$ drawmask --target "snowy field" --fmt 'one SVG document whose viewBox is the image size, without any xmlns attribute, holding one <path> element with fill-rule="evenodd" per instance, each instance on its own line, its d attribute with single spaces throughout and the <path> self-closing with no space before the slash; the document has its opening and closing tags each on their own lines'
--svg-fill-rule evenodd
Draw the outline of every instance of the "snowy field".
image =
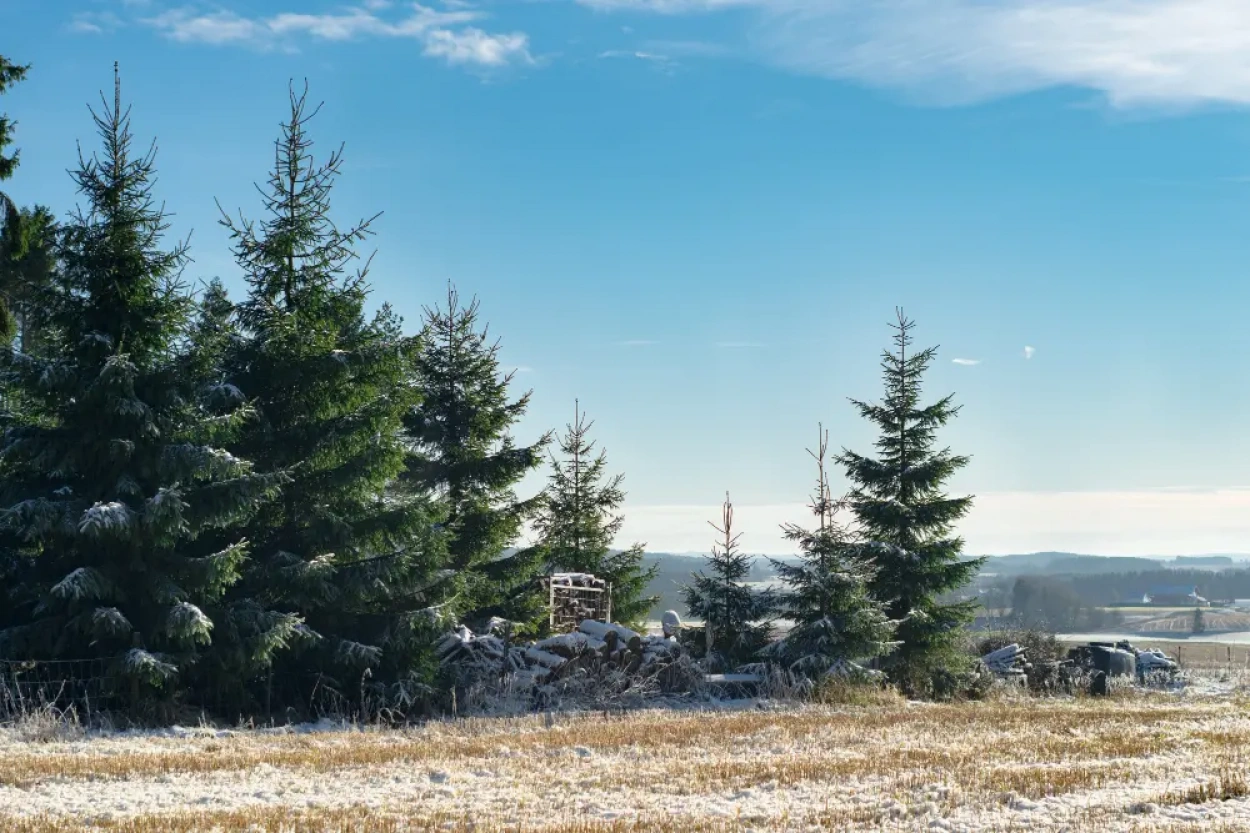
<svg viewBox="0 0 1250 833">
<path fill-rule="evenodd" d="M 0 731 L 0 831 L 63 831 L 101 828 L 126 831 L 334 831 L 518 830 L 576 833 L 597 831 L 1034 830 L 1099 831 L 1250 830 L 1250 713 L 1243 707 L 1244 678 L 1212 677 L 1171 693 L 1120 694 L 1110 699 L 1009 700 L 949 705 L 890 702 L 870 707 L 798 708 L 744 704 L 709 712 L 667 711 L 458 721 L 404 731 L 359 731 L 327 725 L 268 731 L 172 730 L 160 733 L 76 737 L 29 728 Z"/>
</svg>

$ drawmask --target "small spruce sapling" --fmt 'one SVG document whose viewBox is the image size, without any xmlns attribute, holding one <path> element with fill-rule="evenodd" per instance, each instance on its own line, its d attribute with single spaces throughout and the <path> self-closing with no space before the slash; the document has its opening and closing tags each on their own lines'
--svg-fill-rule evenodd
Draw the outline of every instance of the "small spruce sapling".
<svg viewBox="0 0 1250 833">
<path fill-rule="evenodd" d="M 645 595 L 649 584 L 658 571 L 658 566 L 644 567 L 644 549 L 641 543 L 624 550 L 612 550 L 612 544 L 625 520 L 618 513 L 625 497 L 622 474 L 606 477 L 607 458 L 604 450 L 594 451 L 595 442 L 587 439 L 594 422 L 588 422 L 575 402 L 575 418 L 559 442 L 563 459 L 552 458 L 551 477 L 544 508 L 534 526 L 552 571 L 582 572 L 594 574 L 611 584 L 612 619 L 636 627 L 659 598 Z"/>
<path fill-rule="evenodd" d="M 810 506 L 818 524 L 811 530 L 791 523 L 783 526 L 785 537 L 798 545 L 800 552 L 798 563 L 772 561 L 785 589 L 780 597 L 779 614 L 795 623 L 785 637 L 766 648 L 763 654 L 793 672 L 813 679 L 848 668 L 847 664 L 888 654 L 895 646 L 893 635 L 896 623 L 888 618 L 881 604 L 868 589 L 875 573 L 872 564 L 855 557 L 852 534 L 835 518 L 844 505 L 832 497 L 825 468 L 828 436 L 822 425 L 817 453 L 809 450 L 818 467 L 817 489 Z"/>
<path fill-rule="evenodd" d="M 696 656 L 703 655 L 708 668 L 717 671 L 728 670 L 758 659 L 759 652 L 768 644 L 771 633 L 771 611 L 775 602 L 766 591 L 760 591 L 746 585 L 753 558 L 740 550 L 738 542 L 742 534 L 733 532 L 734 509 L 727 493 L 722 509 L 721 526 L 708 522 L 721 538 L 713 546 L 704 571 L 693 574 L 691 584 L 681 589 L 688 613 L 704 622 L 703 629 L 692 629 L 688 642 Z"/>
</svg>

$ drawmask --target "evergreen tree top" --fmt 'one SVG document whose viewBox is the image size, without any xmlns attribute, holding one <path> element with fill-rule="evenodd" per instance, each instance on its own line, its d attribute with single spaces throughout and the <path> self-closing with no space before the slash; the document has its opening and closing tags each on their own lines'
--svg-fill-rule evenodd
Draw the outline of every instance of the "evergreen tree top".
<svg viewBox="0 0 1250 833">
<path fill-rule="evenodd" d="M 46 209 L 38 208 L 33 211 L 19 210 L 16 201 L 0 189 L 0 340 L 9 341 L 17 334 L 17 323 L 14 318 L 14 307 L 30 294 L 28 285 L 43 287 L 51 268 L 46 246 L 55 225 Z M 4 150 L 12 144 L 16 123 L 4 113 L 0 113 L 0 183 L 10 178 L 19 164 L 20 152 L 15 150 L 7 155 Z M 0 54 L 0 96 L 12 85 L 24 80 L 29 67 L 15 64 Z M 32 257 L 27 257 L 33 245 L 37 250 Z"/>
<path fill-rule="evenodd" d="M 623 524 L 625 518 L 616 512 L 626 497 L 622 488 L 623 474 L 619 473 L 605 480 L 607 461 L 606 452 L 602 449 L 595 453 L 596 442 L 587 437 L 593 425 L 580 410 L 580 402 L 575 400 L 575 417 L 558 441 L 563 460 L 551 454 L 551 472 L 546 511 L 534 525 L 559 569 L 593 573 L 602 569 L 602 564 Z"/>
<path fill-rule="evenodd" d="M 948 448 L 936 449 L 937 431 L 960 412 L 951 394 L 930 405 L 920 406 L 923 374 L 929 369 L 938 347 L 932 347 L 909 354 L 914 324 L 899 308 L 896 322 L 891 324 L 895 351 L 885 351 L 881 361 L 886 393 L 879 405 L 851 399 L 860 414 L 880 428 L 875 444 L 880 456 L 872 458 L 844 449 L 838 458 L 853 485 L 850 500 L 862 511 L 874 506 L 874 512 L 858 511 L 859 520 L 872 528 L 875 517 L 894 531 L 911 530 L 907 535 L 889 542 L 910 550 L 926 535 L 940 535 L 971 508 L 972 497 L 947 498 L 941 487 L 952 475 L 970 462 L 970 457 L 952 454 Z M 878 528 L 868 536 L 884 540 Z"/>
<path fill-rule="evenodd" d="M 5 149 L 13 143 L 13 133 L 16 123 L 4 113 L 0 113 L 0 181 L 8 179 L 12 176 L 18 164 L 20 153 L 15 151 L 6 156 Z M 0 95 L 5 93 L 9 87 L 25 79 L 30 65 L 18 65 L 0 54 Z"/>
<path fill-rule="evenodd" d="M 499 342 L 489 336 L 489 325 L 479 324 L 480 303 L 475 296 L 465 306 L 456 288 L 448 283 L 446 306 L 426 307 L 421 349 L 415 360 L 416 379 L 422 388 L 424 402 L 407 414 L 406 427 L 418 451 L 411 459 L 408 477 L 450 495 L 454 501 L 493 497 L 510 501 L 519 516 L 527 516 L 539 507 L 541 500 L 514 501 L 510 488 L 541 462 L 541 454 L 552 438 L 550 431 L 530 446 L 517 446 L 510 431 L 528 409 L 533 391 L 526 391 L 510 402 L 508 389 L 515 377 L 515 371 L 500 373 Z"/>
<path fill-rule="evenodd" d="M 349 263 L 359 257 L 354 247 L 372 235 L 371 225 L 382 212 L 342 230 L 337 227 L 330 215 L 330 197 L 342 163 L 342 145 L 321 164 L 316 163 L 306 128 L 319 111 L 321 104 L 307 113 L 307 82 L 302 94 L 296 94 L 293 84 L 289 90 L 291 116 L 280 124 L 281 135 L 275 142 L 275 161 L 265 188 L 258 186 L 266 216 L 260 227 L 242 217 L 234 221 L 219 205 L 222 225 L 229 231 L 236 260 L 244 270 L 251 291 L 248 300 L 241 305 L 240 317 L 245 327 L 263 327 L 273 316 L 297 311 L 309 303 L 303 296 L 317 297 L 331 291 Z M 356 275 L 348 278 L 340 289 L 364 295 L 368 259 Z"/>
<path fill-rule="evenodd" d="M 167 250 L 160 247 L 171 216 L 154 201 L 156 141 L 143 155 L 134 155 L 129 107 L 122 108 L 120 76 L 115 65 L 114 94 L 112 105 L 101 95 L 103 111 L 89 110 L 103 144 L 102 151 L 86 158 L 79 147 L 79 167 L 70 173 L 89 208 L 76 210 L 66 230 L 67 239 L 61 254 L 66 285 L 55 302 L 54 324 L 65 336 L 66 348 L 76 353 L 75 359 L 100 362 L 112 354 L 124 354 L 138 366 L 165 362 L 176 349 L 181 327 L 191 316 L 194 304 L 180 275 L 189 258 L 186 240 Z"/>
</svg>

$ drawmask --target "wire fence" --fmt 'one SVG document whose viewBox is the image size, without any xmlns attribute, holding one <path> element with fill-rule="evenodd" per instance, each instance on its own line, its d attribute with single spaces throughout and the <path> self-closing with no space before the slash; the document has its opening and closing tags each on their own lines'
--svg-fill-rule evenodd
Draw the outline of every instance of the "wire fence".
<svg viewBox="0 0 1250 833">
<path fill-rule="evenodd" d="M 85 715 L 118 707 L 119 701 L 116 677 L 108 670 L 112 660 L 98 658 L 83 660 L 0 660 L 0 718 L 10 718 L 50 709 L 61 711 L 75 710 Z"/>
</svg>

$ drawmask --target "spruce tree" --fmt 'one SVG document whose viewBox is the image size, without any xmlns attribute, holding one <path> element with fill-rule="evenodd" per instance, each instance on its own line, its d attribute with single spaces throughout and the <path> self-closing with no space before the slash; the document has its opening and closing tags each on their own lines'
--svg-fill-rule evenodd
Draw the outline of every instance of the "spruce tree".
<svg viewBox="0 0 1250 833">
<path fill-rule="evenodd" d="M 766 657 L 813 679 L 838 668 L 840 664 L 875 658 L 891 651 L 895 624 L 869 589 L 875 575 L 872 565 L 856 557 L 851 532 L 836 519 L 843 505 L 832 497 L 826 472 L 828 435 L 822 425 L 818 452 L 809 451 L 818 464 L 817 489 L 810 506 L 818 522 L 814 530 L 790 523 L 782 528 L 787 539 L 796 542 L 801 553 L 798 563 L 772 561 L 785 590 L 781 592 L 777 612 L 794 623 L 784 638 L 765 648 Z"/>
<path fill-rule="evenodd" d="M 73 177 L 88 206 L 71 217 L 62 236 L 54 285 L 39 299 L 62 343 L 55 355 L 35 356 L 9 348 L 0 353 L 7 381 L 29 405 L 21 421 L 9 418 L 0 451 L 4 474 L 0 527 L 19 544 L 12 617 L 0 635 L 0 657 L 109 660 L 111 676 L 129 680 L 124 695 L 163 689 L 165 694 L 196 664 L 217 634 L 217 622 L 208 614 L 236 580 L 248 544 L 237 528 L 277 486 L 278 478 L 229 453 L 224 447 L 248 413 L 236 404 L 220 404 L 203 360 L 188 337 L 195 306 L 179 275 L 188 258 L 185 244 L 162 249 L 166 214 L 152 202 L 155 146 L 145 155 L 134 155 L 128 110 L 122 108 L 118 79 L 113 102 L 93 117 L 103 141 L 102 155 L 80 160 Z"/>
<path fill-rule="evenodd" d="M 259 414 L 236 443 L 237 452 L 268 470 L 290 473 L 280 497 L 266 504 L 246 527 L 254 550 L 243 580 L 230 598 L 233 642 L 217 661 L 244 677 L 277 666 L 282 698 L 304 700 L 312 687 L 335 686 L 356 693 L 363 679 L 394 702 L 418 698 L 431 678 L 431 611 L 440 601 L 442 550 L 435 530 L 436 512 L 426 496 L 413 490 L 399 496 L 390 488 L 405 467 L 402 416 L 419 402 L 419 392 L 407 383 L 418 342 L 401 334 L 399 320 L 386 305 L 372 318 L 365 313 L 368 262 L 349 273 L 358 245 L 371 234 L 371 218 L 342 229 L 331 220 L 330 196 L 342 163 L 341 148 L 319 163 L 312 155 L 306 91 L 290 90 L 290 113 L 275 144 L 275 165 L 262 192 L 266 217 L 259 224 L 222 215 L 249 290 L 236 312 L 241 335 L 227 352 L 225 381 L 247 399 Z"/>
<path fill-rule="evenodd" d="M 12 144 L 15 122 L 4 113 L 0 113 L 0 182 L 10 179 L 18 166 L 20 154 L 16 151 L 6 154 L 4 150 Z M 29 65 L 18 65 L 0 54 L 0 95 L 4 94 L 11 86 L 23 80 L 29 70 Z M 0 224 L 5 230 L 6 235 L 15 235 L 20 223 L 16 204 L 4 191 L 0 191 Z"/>
<path fill-rule="evenodd" d="M 21 352 L 42 355 L 55 348 L 39 299 L 51 286 L 55 264 L 58 225 L 50 210 L 42 206 L 18 209 L 19 234 L 0 233 L 0 317 L 4 316 L 3 329 L 11 337 L 17 337 Z"/>
<path fill-rule="evenodd" d="M 928 406 L 920 406 L 922 377 L 932 363 L 937 347 L 909 353 L 914 324 L 898 309 L 893 352 L 886 350 L 881 360 L 886 392 L 881 405 L 851 400 L 862 416 L 879 428 L 876 459 L 846 450 L 837 458 L 852 486 L 848 499 L 864 541 L 858 548 L 861 556 L 874 562 L 879 569 L 870 589 L 886 604 L 889 617 L 900 620 L 897 638 L 903 643 L 887 665 L 893 678 L 911 693 L 925 693 L 935 670 L 952 670 L 959 661 L 957 646 L 961 627 L 973 619 L 976 602 L 939 603 L 939 595 L 966 585 L 976 574 L 983 560 L 962 560 L 963 540 L 952 533 L 954 524 L 971 509 L 972 497 L 949 497 L 943 490 L 944 483 L 970 460 L 937 446 L 937 430 L 959 413 L 950 395 Z"/>
<path fill-rule="evenodd" d="M 711 650 L 705 658 L 708 667 L 721 670 L 733 668 L 758 658 L 759 653 L 769 642 L 771 631 L 771 612 L 774 602 L 769 593 L 755 590 L 745 585 L 751 570 L 752 557 L 743 553 L 738 546 L 740 535 L 733 532 L 733 507 L 727 494 L 722 509 L 722 526 L 708 522 L 722 538 L 713 547 L 707 562 L 707 572 L 700 571 L 692 576 L 692 584 L 683 588 L 682 593 L 689 615 L 704 621 L 701 637 L 692 638 L 692 648 L 697 652 Z"/>
<path fill-rule="evenodd" d="M 607 460 L 605 450 L 594 451 L 595 443 L 587 438 L 594 422 L 587 422 L 579 406 L 575 404 L 575 418 L 559 442 L 563 460 L 553 457 L 546 504 L 534 526 L 551 571 L 591 573 L 611 584 L 612 619 L 622 623 L 639 625 L 658 598 L 643 596 L 659 565 L 643 568 L 644 545 L 636 544 L 626 550 L 613 550 L 612 545 L 624 521 L 617 513 L 626 496 L 621 487 L 623 475 L 618 473 L 605 481 Z"/>
<path fill-rule="evenodd" d="M 413 382 L 422 394 L 422 402 L 409 410 L 404 421 L 411 449 L 403 482 L 407 488 L 438 495 L 446 511 L 447 565 L 454 574 L 456 589 L 450 610 L 473 627 L 484 627 L 494 616 L 519 624 L 519 632 L 537 625 L 542 617 L 542 600 L 535 583 L 542 570 L 538 552 L 532 547 L 514 547 L 525 523 L 534 517 L 542 503 L 542 494 L 520 500 L 513 490 L 524 477 L 542 464 L 542 453 L 552 439 L 549 432 L 529 446 L 517 446 L 510 432 L 529 407 L 530 391 L 510 402 L 508 389 L 515 375 L 499 373 L 499 342 L 490 340 L 487 326 L 479 326 L 479 303 L 476 298 L 464 307 L 454 286 L 448 285 L 446 307 L 426 307 L 421 347 L 415 362 Z"/>
<path fill-rule="evenodd" d="M 14 200 L 4 191 L 0 189 L 0 339 L 9 340 L 18 332 L 14 314 L 15 296 L 22 297 L 22 280 L 35 264 L 44 262 L 42 257 L 26 258 L 32 242 L 43 241 L 52 226 L 49 213 L 44 209 L 33 212 L 20 210 Z M 12 177 L 18 165 L 20 153 L 16 150 L 6 154 L 5 149 L 13 144 L 15 123 L 4 113 L 0 113 L 0 183 Z M 0 96 L 10 87 L 23 80 L 30 66 L 17 65 L 0 54 Z"/>
</svg>

